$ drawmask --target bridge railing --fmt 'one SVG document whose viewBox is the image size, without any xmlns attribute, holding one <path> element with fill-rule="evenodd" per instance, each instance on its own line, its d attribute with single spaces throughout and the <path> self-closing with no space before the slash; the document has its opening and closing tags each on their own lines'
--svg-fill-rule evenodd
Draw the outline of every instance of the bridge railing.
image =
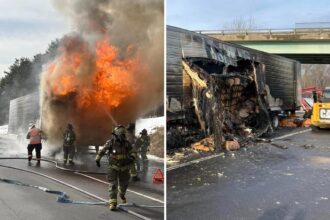
<svg viewBox="0 0 330 220">
<path fill-rule="evenodd" d="M 300 33 L 298 34 L 307 33 L 315 33 L 315 32 L 319 33 L 330 32 L 330 27 L 321 27 L 319 28 L 297 28 L 267 29 L 261 29 L 241 30 L 236 30 L 232 29 L 224 30 L 195 30 L 195 32 L 202 34 L 211 34 L 228 35 L 247 34 L 295 34 Z"/>
<path fill-rule="evenodd" d="M 306 28 L 310 29 L 319 28 L 330 28 L 330 22 L 305 22 L 301 23 L 295 23 L 295 28 L 301 28 L 299 29 L 305 28 L 306 30 Z"/>
</svg>

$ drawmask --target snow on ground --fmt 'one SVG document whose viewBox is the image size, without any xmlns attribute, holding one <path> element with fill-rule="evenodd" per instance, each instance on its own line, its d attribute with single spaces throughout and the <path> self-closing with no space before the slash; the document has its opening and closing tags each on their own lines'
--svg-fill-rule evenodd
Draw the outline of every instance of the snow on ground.
<svg viewBox="0 0 330 220">
<path fill-rule="evenodd" d="M 159 162 L 164 162 L 164 158 L 161 158 L 154 155 L 148 154 L 147 155 L 148 159 L 151 160 Z"/>
<path fill-rule="evenodd" d="M 8 125 L 2 125 L 4 126 L 0 126 L 0 134 L 8 134 Z"/>
<path fill-rule="evenodd" d="M 148 118 L 140 119 L 136 120 L 135 130 L 135 134 L 137 137 L 144 128 L 147 129 L 149 135 L 155 132 L 155 128 L 160 127 L 164 127 L 165 123 L 165 117 L 157 117 L 155 118 Z"/>
</svg>

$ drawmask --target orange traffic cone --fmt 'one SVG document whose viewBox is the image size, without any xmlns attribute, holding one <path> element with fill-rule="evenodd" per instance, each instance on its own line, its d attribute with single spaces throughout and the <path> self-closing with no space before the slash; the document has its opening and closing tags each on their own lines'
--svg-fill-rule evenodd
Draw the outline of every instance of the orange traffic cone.
<svg viewBox="0 0 330 220">
<path fill-rule="evenodd" d="M 161 170 L 162 169 L 157 168 L 153 175 L 153 182 L 156 183 L 163 183 L 164 181 L 164 176 Z"/>
</svg>

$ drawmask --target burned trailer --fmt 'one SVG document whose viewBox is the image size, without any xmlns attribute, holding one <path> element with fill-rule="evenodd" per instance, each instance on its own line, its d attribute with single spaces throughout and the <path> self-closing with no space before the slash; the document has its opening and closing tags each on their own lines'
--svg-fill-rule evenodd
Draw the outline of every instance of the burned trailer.
<svg viewBox="0 0 330 220">
<path fill-rule="evenodd" d="M 214 145 L 219 147 L 227 140 L 237 140 L 241 142 L 271 131 L 278 126 L 278 116 L 293 112 L 300 107 L 300 63 L 286 58 L 247 48 L 234 44 L 226 42 L 193 32 L 173 27 L 167 25 L 167 112 L 168 148 L 183 146 L 209 135 L 214 135 Z"/>
<path fill-rule="evenodd" d="M 19 138 L 24 137 L 25 139 L 25 136 L 31 124 L 37 124 L 39 127 L 40 119 L 39 121 L 40 117 L 39 111 L 40 113 L 39 96 L 39 92 L 34 92 L 23 96 L 19 97 L 10 101 L 9 114 L 8 134 L 9 133 L 18 135 Z"/>
<path fill-rule="evenodd" d="M 17 135 L 18 140 L 22 143 L 26 144 L 26 135 L 31 125 L 34 124 L 44 132 L 44 137 L 48 139 L 44 143 L 46 149 L 50 150 L 51 156 L 61 152 L 62 148 L 64 130 L 69 122 L 73 125 L 77 138 L 75 145 L 77 152 L 77 156 L 83 155 L 95 146 L 97 150 L 99 146 L 103 146 L 107 140 L 112 136 L 112 129 L 110 117 L 115 117 L 122 112 L 116 111 L 112 112 L 113 116 L 108 116 L 104 120 L 104 114 L 111 114 L 100 108 L 100 114 L 86 115 L 81 114 L 74 118 L 67 109 L 71 109 L 72 103 L 69 96 L 69 101 L 53 98 L 50 105 L 42 111 L 43 107 L 40 101 L 41 92 L 37 91 L 17 98 L 10 101 L 9 116 L 8 133 Z M 56 132 L 49 132 L 47 129 L 47 120 L 49 116 L 50 109 L 54 111 L 63 112 L 60 116 L 51 121 L 59 128 Z M 149 112 L 148 112 L 141 117 L 145 118 L 156 118 L 164 115 L 164 109 L 163 105 L 153 107 Z M 103 118 L 103 124 L 93 123 L 93 119 L 99 121 L 98 119 L 99 115 Z M 92 123 L 86 124 L 82 124 L 87 121 Z M 90 132 L 86 135 L 86 130 Z"/>
<path fill-rule="evenodd" d="M 47 112 L 41 113 L 40 93 L 41 92 L 37 91 L 32 93 L 19 97 L 10 101 L 9 114 L 8 133 L 12 134 L 17 135 L 18 140 L 23 143 L 27 142 L 26 141 L 26 134 L 33 123 L 36 127 L 41 128 L 44 132 L 43 119 L 45 117 L 47 117 Z M 94 141 L 99 139 L 94 137 L 90 137 L 80 138 L 79 129 L 80 128 L 76 127 L 75 128 L 78 138 L 76 145 L 78 152 L 83 152 L 87 151 L 90 145 L 95 146 L 100 146 L 104 144 L 107 138 L 100 139 L 100 141 Z M 62 143 L 62 139 L 63 133 L 67 124 L 63 124 L 58 132 L 59 134 L 55 137 L 57 141 L 56 141 L 55 145 L 56 149 L 51 149 L 55 152 L 59 152 Z M 44 135 L 45 138 L 53 137 L 55 135 L 45 132 Z M 55 108 L 59 103 L 55 101 L 53 107 Z M 110 133 L 110 129 L 107 135 Z M 45 143 L 47 146 L 48 142 Z"/>
</svg>

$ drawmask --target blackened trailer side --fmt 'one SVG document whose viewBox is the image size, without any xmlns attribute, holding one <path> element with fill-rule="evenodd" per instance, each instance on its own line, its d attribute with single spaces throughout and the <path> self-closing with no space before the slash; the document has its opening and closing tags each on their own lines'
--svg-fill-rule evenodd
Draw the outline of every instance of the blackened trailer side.
<svg viewBox="0 0 330 220">
<path fill-rule="evenodd" d="M 221 94 L 215 90 L 222 90 L 221 86 L 212 91 L 207 91 L 212 83 L 210 82 L 227 82 L 230 76 L 236 75 L 239 79 L 245 81 L 245 89 L 254 90 L 254 94 L 255 104 L 267 111 L 266 117 L 270 119 L 281 112 L 296 111 L 300 106 L 300 63 L 297 61 L 240 46 L 235 44 L 226 42 L 193 32 L 174 27 L 167 26 L 167 115 L 168 125 L 180 121 L 186 123 L 189 119 L 192 112 L 190 108 L 194 108 L 194 112 L 198 111 L 197 116 L 200 126 L 210 135 L 215 128 L 214 121 L 216 119 L 214 111 L 206 113 L 210 109 L 202 108 L 206 106 L 210 107 L 215 105 L 210 101 L 213 94 L 218 99 L 221 97 L 224 100 L 228 94 Z M 251 78 L 254 78 L 254 85 L 248 85 Z M 196 87 L 191 85 L 201 84 Z M 220 77 L 221 81 L 217 81 Z M 235 97 L 238 101 L 242 101 Z"/>
<path fill-rule="evenodd" d="M 9 116 L 8 132 L 12 134 L 16 134 L 25 136 L 29 128 L 32 124 L 37 124 L 35 125 L 40 126 L 40 117 L 39 110 L 40 112 L 39 99 L 39 92 L 36 92 L 14 99 L 10 101 Z"/>
</svg>

